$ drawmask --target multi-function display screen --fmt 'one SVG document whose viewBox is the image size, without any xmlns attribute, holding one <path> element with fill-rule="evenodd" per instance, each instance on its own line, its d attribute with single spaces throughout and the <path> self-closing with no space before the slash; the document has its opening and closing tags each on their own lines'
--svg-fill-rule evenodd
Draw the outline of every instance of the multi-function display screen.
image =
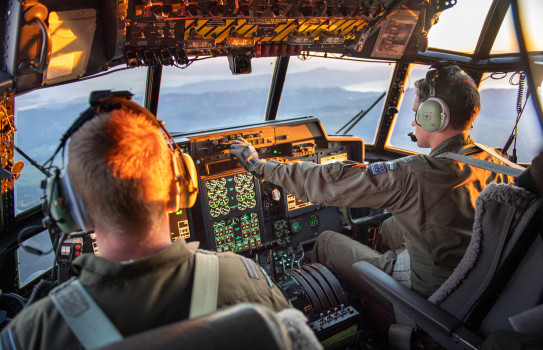
<svg viewBox="0 0 543 350">
<path fill-rule="evenodd" d="M 253 175 L 247 172 L 206 180 L 205 185 L 207 193 L 208 207 L 209 213 L 213 221 L 211 223 L 216 246 L 218 252 L 225 251 L 239 252 L 261 244 L 261 237 L 258 213 L 256 212 L 257 204 L 255 183 Z"/>
<path fill-rule="evenodd" d="M 170 228 L 171 237 L 172 241 L 174 241 L 180 238 L 188 239 L 191 237 L 187 212 L 187 209 L 180 209 L 178 212 L 169 214 Z"/>
<path fill-rule="evenodd" d="M 337 162 L 342 161 L 346 161 L 348 160 L 348 156 L 347 153 L 341 153 L 339 154 L 331 155 L 324 157 L 323 156 L 320 160 L 320 164 L 322 165 Z"/>
<path fill-rule="evenodd" d="M 232 218 L 213 222 L 213 228 L 217 250 L 218 252 L 227 251 L 237 252 L 251 248 L 261 244 L 261 237 L 258 217 L 258 213 L 249 213 L 238 216 L 234 216 Z"/>
<path fill-rule="evenodd" d="M 287 211 L 291 211 L 299 209 L 310 206 L 314 203 L 309 202 L 305 202 L 299 199 L 295 196 L 287 192 L 286 196 L 287 206 Z"/>
<path fill-rule="evenodd" d="M 217 218 L 251 209 L 257 206 L 254 179 L 252 174 L 245 172 L 242 173 L 209 180 L 205 182 L 207 192 L 209 212 L 212 218 Z"/>
<path fill-rule="evenodd" d="M 45 230 L 29 239 L 24 242 L 25 245 L 42 251 L 45 254 L 37 255 L 27 252 L 20 246 L 17 250 L 17 257 L 18 287 L 23 288 L 24 287 L 52 269 L 55 261 L 55 255 L 50 236 L 47 230 Z"/>
</svg>

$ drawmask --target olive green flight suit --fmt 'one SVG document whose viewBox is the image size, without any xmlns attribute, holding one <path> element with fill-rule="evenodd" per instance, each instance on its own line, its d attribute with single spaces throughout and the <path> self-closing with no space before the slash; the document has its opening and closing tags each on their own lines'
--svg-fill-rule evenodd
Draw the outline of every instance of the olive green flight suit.
<svg viewBox="0 0 543 350">
<path fill-rule="evenodd" d="M 124 337 L 188 318 L 192 288 L 194 265 L 194 250 L 190 249 L 184 240 L 180 239 L 157 253 L 145 258 L 128 262 L 115 262 L 92 255 L 84 255 L 76 259 L 73 264 L 79 272 L 79 279 L 89 293 Z M 218 308 L 245 302 L 259 303 L 276 311 L 291 307 L 281 292 L 253 261 L 228 252 L 217 254 L 219 258 L 219 275 Z M 38 301 L 22 311 L 0 334 L 1 342 L 12 336 L 22 349 L 82 349 L 81 345 L 75 337 L 48 296 Z"/>
<path fill-rule="evenodd" d="M 262 162 L 256 165 L 256 173 L 262 174 L 263 178 L 282 187 L 302 200 L 334 206 L 384 208 L 393 214 L 396 222 L 392 225 L 401 228 L 411 260 L 411 282 L 413 290 L 426 297 L 430 296 L 450 275 L 464 254 L 471 238 L 475 209 L 475 201 L 480 192 L 491 182 L 513 182 L 513 178 L 447 159 L 434 157 L 445 152 L 459 152 L 475 143 L 466 132 L 444 141 L 428 155 L 413 155 L 392 161 L 371 163 L 365 169 L 343 162 L 321 165 L 305 162 L 282 164 L 275 162 Z M 340 235 L 328 232 L 318 238 L 315 250 L 317 260 L 337 272 L 345 271 L 356 261 L 367 260 L 388 273 L 392 271 L 394 260 L 375 252 L 366 246 Z M 470 156 L 495 162 L 502 163 L 484 151 L 478 151 Z"/>
<path fill-rule="evenodd" d="M 403 242 L 403 238 L 404 234 L 397 222 L 395 217 L 392 216 L 382 222 L 379 228 L 379 233 L 381 237 L 384 244 L 386 244 L 389 248 L 394 249 L 399 247 Z"/>
</svg>

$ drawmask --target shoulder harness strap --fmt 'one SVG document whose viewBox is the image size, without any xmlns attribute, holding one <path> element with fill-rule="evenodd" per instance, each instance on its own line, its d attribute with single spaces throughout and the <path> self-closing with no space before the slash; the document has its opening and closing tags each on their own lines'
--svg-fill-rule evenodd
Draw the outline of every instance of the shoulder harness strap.
<svg viewBox="0 0 543 350">
<path fill-rule="evenodd" d="M 517 177 L 526 169 L 516 164 L 511 162 L 504 157 L 499 155 L 496 151 L 486 146 L 477 144 L 478 147 L 484 146 L 483 150 L 507 164 L 508 165 L 504 165 L 460 154 L 452 152 L 446 152 L 436 155 L 437 158 L 445 158 L 458 161 L 464 163 L 480 168 L 494 172 L 511 176 Z"/>
<path fill-rule="evenodd" d="M 216 311 L 217 306 L 219 279 L 219 264 L 217 255 L 197 250 L 195 254 L 195 268 L 189 316 L 189 320 L 193 318 Z"/>
<path fill-rule="evenodd" d="M 88 293 L 78 279 L 73 278 L 51 291 L 49 295 L 52 301 L 67 324 L 85 349 L 95 349 L 122 340 L 123 336 Z M 217 309 L 219 270 L 218 257 L 214 254 L 209 254 L 198 251 L 195 255 L 195 272 L 189 318 L 193 318 L 213 312 Z"/>
<path fill-rule="evenodd" d="M 497 152 L 494 148 L 487 146 L 483 144 L 475 143 L 476 146 L 481 149 L 503 162 L 507 165 L 514 168 L 523 170 L 525 169 L 521 166 L 511 161 L 505 157 L 501 154 Z"/>
<path fill-rule="evenodd" d="M 52 290 L 49 295 L 54 304 L 65 321 L 85 349 L 95 349 L 122 340 L 123 337 L 118 330 L 100 308 L 77 279 L 73 278 L 72 279 Z"/>
</svg>

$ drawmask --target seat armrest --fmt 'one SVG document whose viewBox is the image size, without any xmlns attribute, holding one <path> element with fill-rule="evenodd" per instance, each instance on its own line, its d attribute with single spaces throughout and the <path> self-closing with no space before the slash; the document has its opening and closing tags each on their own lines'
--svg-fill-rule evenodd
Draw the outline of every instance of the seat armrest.
<svg viewBox="0 0 543 350">
<path fill-rule="evenodd" d="M 352 267 L 347 277 L 349 281 L 357 290 L 362 291 L 367 290 L 368 286 L 372 288 L 393 304 L 398 307 L 403 311 L 422 329 L 447 348 L 454 348 L 458 347 L 463 348 L 476 347 L 482 343 L 482 339 L 464 327 L 461 321 L 444 310 L 433 304 L 423 297 L 412 290 L 406 287 L 384 272 L 376 267 L 365 261 L 361 261 L 352 265 Z"/>
</svg>

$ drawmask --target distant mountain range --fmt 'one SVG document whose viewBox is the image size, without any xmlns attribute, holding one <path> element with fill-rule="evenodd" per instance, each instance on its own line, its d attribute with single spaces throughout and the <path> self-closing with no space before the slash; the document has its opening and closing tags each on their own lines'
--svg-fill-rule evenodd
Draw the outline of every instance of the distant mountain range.
<svg viewBox="0 0 543 350">
<path fill-rule="evenodd" d="M 165 89 L 160 96 L 158 116 L 171 132 L 185 132 L 244 124 L 263 120 L 268 97 L 269 76 L 256 75 L 250 79 L 231 77 L 237 81 L 234 87 L 230 81 L 219 80 L 191 83 L 178 87 Z M 329 134 L 333 134 L 358 113 L 367 108 L 388 88 L 387 84 L 390 68 L 385 65 L 381 68 L 354 72 L 345 70 L 330 70 L 326 68 L 304 72 L 288 74 L 278 113 L 278 119 L 312 115 L 319 118 Z M 28 100 L 25 108 L 16 113 L 17 129 L 16 144 L 37 161 L 43 163 L 53 152 L 58 145 L 59 138 L 88 103 L 85 97 L 67 101 L 65 95 L 62 103 L 55 103 L 54 95 L 49 101 L 42 101 L 34 106 Z M 513 128 L 516 115 L 516 89 L 487 89 L 480 92 L 483 107 L 471 133 L 478 142 L 500 147 L 504 144 Z M 428 150 L 418 150 L 405 134 L 412 131 L 414 89 L 408 89 L 404 97 L 404 102 L 400 110 L 391 139 L 392 146 L 428 153 Z M 27 165 L 17 183 L 17 208 L 24 210 L 40 202 L 40 197 L 44 192 L 38 186 L 44 175 Z M 543 145 L 541 129 L 536 122 L 520 124 L 517 146 L 521 161 L 528 163 Z M 384 102 L 383 98 L 348 134 L 362 137 L 368 144 L 373 142 Z M 356 91 L 344 88 L 344 82 L 353 82 L 353 76 L 357 76 L 365 91 Z M 534 113 L 528 105 L 525 114 Z"/>
</svg>

